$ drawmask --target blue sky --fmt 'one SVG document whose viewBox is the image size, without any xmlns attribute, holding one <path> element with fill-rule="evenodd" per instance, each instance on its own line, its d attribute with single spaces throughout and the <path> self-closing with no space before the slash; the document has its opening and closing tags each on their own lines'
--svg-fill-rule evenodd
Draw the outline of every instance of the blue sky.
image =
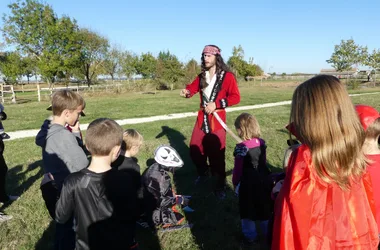
<svg viewBox="0 0 380 250">
<path fill-rule="evenodd" d="M 217 44 L 222 50 L 222 55 L 226 61 L 231 54 L 233 46 L 242 45 L 247 61 L 250 56 L 266 71 L 281 73 L 305 72 L 310 73 L 317 73 L 322 68 L 330 68 L 326 61 L 334 50 L 334 45 L 340 43 L 341 39 L 346 40 L 352 38 L 360 45 L 367 45 L 370 51 L 380 48 L 380 18 L 379 14 L 380 6 L 380 0 L 363 0 L 359 1 L 345 0 L 319 0 L 315 1 L 285 0 L 205 1 L 193 0 L 189 1 L 125 0 L 46 0 L 53 8 L 58 15 L 67 15 L 77 20 L 80 26 L 89 28 L 107 37 L 111 43 L 139 54 L 150 51 L 155 54 L 162 50 L 169 50 L 177 56 L 182 62 L 194 58 L 199 61 L 200 55 L 204 45 L 209 44 Z M 7 4 L 14 1 L 6 0 L 0 0 L 0 13 L 8 13 Z"/>
</svg>

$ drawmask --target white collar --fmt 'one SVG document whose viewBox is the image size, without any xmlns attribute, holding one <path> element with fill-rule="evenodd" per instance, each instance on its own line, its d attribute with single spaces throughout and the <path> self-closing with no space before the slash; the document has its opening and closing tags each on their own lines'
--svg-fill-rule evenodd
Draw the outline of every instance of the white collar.
<svg viewBox="0 0 380 250">
<path fill-rule="evenodd" d="M 206 71 L 206 82 L 210 84 L 211 82 L 215 83 L 216 79 L 216 72 L 210 80 L 210 75 L 209 71 Z"/>
</svg>

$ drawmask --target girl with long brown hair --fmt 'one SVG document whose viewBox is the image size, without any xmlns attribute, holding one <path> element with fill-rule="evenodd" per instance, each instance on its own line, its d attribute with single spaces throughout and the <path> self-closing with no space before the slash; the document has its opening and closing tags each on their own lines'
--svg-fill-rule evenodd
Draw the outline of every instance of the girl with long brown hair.
<svg viewBox="0 0 380 250">
<path fill-rule="evenodd" d="M 377 249 L 378 241 L 378 232 L 376 222 L 374 218 L 374 205 L 371 182 L 366 170 L 366 159 L 361 149 L 365 139 L 365 135 L 355 111 L 354 107 L 343 84 L 333 76 L 321 75 L 314 77 L 298 86 L 293 95 L 290 119 L 298 138 L 303 143 L 291 156 L 284 183 L 276 202 L 272 249 L 294 249 L 298 250 L 309 249 Z"/>
</svg>

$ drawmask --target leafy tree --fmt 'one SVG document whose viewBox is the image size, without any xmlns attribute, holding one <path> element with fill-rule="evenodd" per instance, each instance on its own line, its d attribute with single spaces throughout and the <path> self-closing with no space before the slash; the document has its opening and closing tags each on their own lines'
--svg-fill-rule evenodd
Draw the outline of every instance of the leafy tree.
<svg viewBox="0 0 380 250">
<path fill-rule="evenodd" d="M 135 53 L 128 51 L 126 51 L 122 53 L 121 58 L 121 71 L 128 79 L 129 80 L 133 75 L 137 73 L 137 69 L 136 68 L 139 61 L 139 60 L 138 56 L 134 54 Z"/>
<path fill-rule="evenodd" d="M 22 71 L 22 60 L 20 54 L 17 52 L 7 52 L 2 55 L 0 62 L 0 70 L 3 75 L 3 79 L 6 83 L 10 84 L 17 83 L 18 79 L 22 77 L 23 72 Z"/>
<path fill-rule="evenodd" d="M 22 75 L 23 75 L 27 77 L 28 85 L 30 80 L 30 79 L 33 75 L 37 75 L 37 69 L 36 62 L 33 57 L 26 56 L 21 59 L 21 65 Z"/>
<path fill-rule="evenodd" d="M 158 55 L 157 59 L 156 76 L 157 78 L 161 79 L 174 83 L 178 82 L 184 75 L 183 66 L 176 56 L 167 51 L 168 52 L 160 52 Z"/>
<path fill-rule="evenodd" d="M 244 75 L 243 71 L 242 70 L 244 67 L 244 51 L 241 45 L 240 45 L 237 47 L 234 46 L 232 50 L 232 55 L 227 62 L 228 66 L 232 69 L 237 76 L 240 75 Z"/>
<path fill-rule="evenodd" d="M 194 59 L 192 59 L 188 61 L 184 67 L 184 79 L 185 83 L 189 83 L 193 81 L 196 76 L 201 72 L 201 68 L 197 61 Z"/>
<path fill-rule="evenodd" d="M 80 63 L 81 65 L 79 73 L 83 76 L 87 82 L 89 87 L 92 83 L 95 78 L 96 79 L 99 74 L 101 74 L 103 69 L 102 64 L 104 63 L 109 46 L 108 40 L 104 37 L 90 30 L 86 29 L 81 29 L 79 32 L 79 39 L 81 44 L 80 53 L 81 53 L 80 58 Z"/>
<path fill-rule="evenodd" d="M 56 33 L 59 36 L 55 39 L 59 46 L 55 49 L 55 53 L 59 55 L 57 56 L 57 61 L 59 61 L 58 71 L 63 75 L 67 82 L 69 82 L 71 77 L 75 74 L 75 72 L 81 65 L 82 56 L 81 51 L 83 44 L 80 38 L 79 28 L 75 20 L 73 21 L 68 17 L 62 17 L 59 21 L 56 26 Z"/>
<path fill-rule="evenodd" d="M 380 52 L 379 48 L 378 50 L 375 49 L 370 55 L 369 53 L 367 60 L 365 64 L 370 67 L 374 70 L 375 70 L 375 83 L 376 81 L 376 70 L 380 69 Z"/>
<path fill-rule="evenodd" d="M 17 50 L 21 53 L 31 57 L 36 60 L 39 72 L 49 83 L 54 81 L 59 72 L 68 72 L 70 68 L 76 66 L 79 58 L 79 45 L 77 37 L 78 27 L 75 20 L 72 20 L 68 17 L 58 18 L 51 6 L 43 4 L 35 0 L 29 0 L 21 1 L 19 0 L 14 3 L 7 6 L 11 9 L 11 15 L 4 15 L 3 19 L 4 25 L 2 30 L 6 43 L 15 45 Z"/>
<path fill-rule="evenodd" d="M 237 46 L 239 47 L 233 47 L 232 55 L 227 62 L 227 63 L 232 70 L 233 70 L 236 75 L 245 76 L 243 77 L 250 76 L 257 76 L 262 74 L 263 72 L 261 68 L 253 62 L 253 57 L 250 57 L 248 62 L 244 60 L 244 51 L 241 45 Z"/>
<path fill-rule="evenodd" d="M 103 61 L 103 66 L 105 73 L 111 76 L 112 80 L 113 81 L 116 74 L 122 73 L 121 72 L 121 66 L 123 58 L 123 56 L 122 58 L 123 53 L 120 49 L 115 46 L 114 46 L 106 53 L 104 63 Z"/>
<path fill-rule="evenodd" d="M 263 71 L 259 66 L 255 64 L 251 64 L 245 63 L 243 65 L 244 72 L 244 76 L 258 76 L 262 75 Z"/>
<path fill-rule="evenodd" d="M 363 47 L 356 44 L 352 38 L 346 41 L 342 39 L 340 45 L 335 45 L 334 51 L 329 60 L 325 60 L 329 63 L 339 72 L 349 70 L 351 69 L 353 65 L 357 66 L 364 63 L 367 57 L 367 47 Z"/>
<path fill-rule="evenodd" d="M 136 72 L 137 74 L 141 74 L 143 77 L 144 78 L 154 78 L 155 76 L 157 64 L 157 59 L 149 52 L 147 53 L 142 53 L 137 63 L 136 64 Z"/>
</svg>

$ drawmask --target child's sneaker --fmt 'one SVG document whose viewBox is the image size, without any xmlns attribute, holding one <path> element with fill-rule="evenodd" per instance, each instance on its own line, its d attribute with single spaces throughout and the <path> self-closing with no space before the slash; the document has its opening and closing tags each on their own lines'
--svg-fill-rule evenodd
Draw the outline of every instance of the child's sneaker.
<svg viewBox="0 0 380 250">
<path fill-rule="evenodd" d="M 7 215 L 1 212 L 0 213 L 0 223 L 4 222 L 13 218 L 13 216 L 11 215 Z"/>
<path fill-rule="evenodd" d="M 18 200 L 20 197 L 18 196 L 7 195 L 5 200 L 0 200 L 0 206 L 2 206 L 7 203 Z"/>
<path fill-rule="evenodd" d="M 19 196 L 14 196 L 10 195 L 8 196 L 10 201 L 15 201 L 19 199 L 21 197 Z"/>
</svg>

